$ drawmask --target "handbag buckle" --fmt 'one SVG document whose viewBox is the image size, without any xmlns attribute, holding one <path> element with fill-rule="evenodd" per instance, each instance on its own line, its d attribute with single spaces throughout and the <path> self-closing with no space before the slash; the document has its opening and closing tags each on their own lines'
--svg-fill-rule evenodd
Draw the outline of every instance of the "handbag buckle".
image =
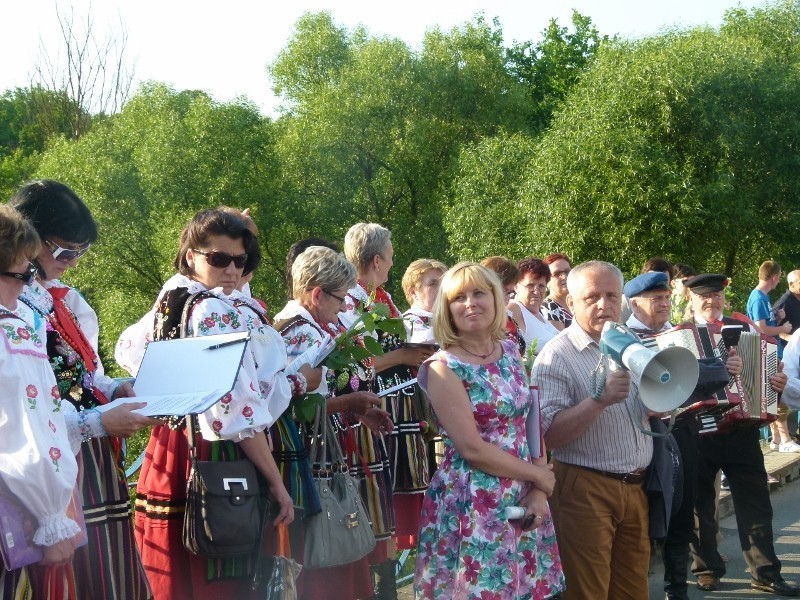
<svg viewBox="0 0 800 600">
<path fill-rule="evenodd" d="M 244 491 L 248 491 L 248 484 L 246 478 L 223 478 L 223 489 L 227 491 L 231 491 L 231 484 L 240 484 Z"/>
<path fill-rule="evenodd" d="M 356 527 L 359 525 L 358 516 L 358 512 L 354 513 L 350 513 L 345 516 L 345 526 L 348 530 Z"/>
</svg>

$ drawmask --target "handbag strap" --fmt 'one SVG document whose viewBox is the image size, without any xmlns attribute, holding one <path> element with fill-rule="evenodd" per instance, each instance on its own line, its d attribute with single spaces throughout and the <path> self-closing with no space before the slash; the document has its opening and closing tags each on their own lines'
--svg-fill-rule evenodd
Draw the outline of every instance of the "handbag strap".
<svg viewBox="0 0 800 600">
<path fill-rule="evenodd" d="M 342 471 L 347 471 L 348 467 L 343 451 L 336 433 L 328 422 L 328 417 L 325 413 L 325 408 L 318 406 L 316 410 L 312 434 L 312 446 L 309 456 L 310 461 L 312 465 L 317 464 L 319 465 L 320 470 L 326 470 L 328 462 L 328 453 L 330 450 L 331 471 L 339 470 Z"/>
</svg>

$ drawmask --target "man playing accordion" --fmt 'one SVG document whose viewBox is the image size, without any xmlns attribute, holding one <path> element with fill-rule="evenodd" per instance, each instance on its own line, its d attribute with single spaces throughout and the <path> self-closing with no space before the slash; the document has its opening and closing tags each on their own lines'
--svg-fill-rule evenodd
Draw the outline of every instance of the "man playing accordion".
<svg viewBox="0 0 800 600">
<path fill-rule="evenodd" d="M 784 596 L 800 596 L 800 588 L 784 580 L 781 574 L 781 563 L 774 550 L 772 520 L 773 515 L 763 454 L 760 447 L 758 421 L 754 420 L 740 426 L 697 438 L 697 462 L 695 509 L 698 525 L 691 542 L 693 561 L 692 571 L 696 575 L 698 588 L 709 591 L 718 589 L 721 577 L 725 575 L 725 564 L 717 548 L 718 524 L 715 515 L 716 494 L 715 479 L 721 469 L 728 481 L 735 510 L 741 548 L 751 574 L 751 588 Z M 741 325 L 745 331 L 749 330 L 748 324 L 723 316 L 725 300 L 724 290 L 728 283 L 727 277 L 719 274 L 700 274 L 684 282 L 690 291 L 690 302 L 695 324 Z M 731 375 L 740 375 L 743 362 L 732 347 L 726 365 Z M 783 392 L 788 377 L 780 371 L 769 378 L 770 385 L 775 392 Z M 690 457 L 684 457 L 684 465 L 695 463 Z M 688 598 L 685 594 L 667 597 Z"/>
</svg>

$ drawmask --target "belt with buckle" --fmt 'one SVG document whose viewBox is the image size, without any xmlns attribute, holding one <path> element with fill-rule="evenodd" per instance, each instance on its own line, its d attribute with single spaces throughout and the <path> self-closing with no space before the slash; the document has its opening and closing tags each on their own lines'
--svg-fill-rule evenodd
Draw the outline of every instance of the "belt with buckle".
<svg viewBox="0 0 800 600">
<path fill-rule="evenodd" d="M 638 485 L 644 482 L 645 472 L 645 469 L 627 473 L 618 473 L 605 471 L 588 467 L 581 467 L 587 470 L 631 485 Z"/>
</svg>

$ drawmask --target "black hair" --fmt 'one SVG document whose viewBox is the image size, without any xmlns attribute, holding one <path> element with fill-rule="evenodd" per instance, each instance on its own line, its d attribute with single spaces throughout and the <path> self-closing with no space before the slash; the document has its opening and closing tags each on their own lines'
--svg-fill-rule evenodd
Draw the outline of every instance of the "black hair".
<svg viewBox="0 0 800 600">
<path fill-rule="evenodd" d="M 235 211 L 222 207 L 223 208 L 208 209 L 198 212 L 183 229 L 180 240 L 180 248 L 174 262 L 175 268 L 183 275 L 190 276 L 192 272 L 186 258 L 187 250 L 200 248 L 206 244 L 210 236 L 217 235 L 225 236 L 235 239 L 242 239 L 247 258 L 243 272 L 243 276 L 253 272 L 261 262 L 261 253 L 256 236 L 251 231 L 245 218 Z"/>
<path fill-rule="evenodd" d="M 57 237 L 69 243 L 80 244 L 94 243 L 98 236 L 97 226 L 86 204 L 71 188 L 57 181 L 44 179 L 30 182 L 21 187 L 11 199 L 11 203 L 34 227 L 41 238 Z"/>
</svg>

